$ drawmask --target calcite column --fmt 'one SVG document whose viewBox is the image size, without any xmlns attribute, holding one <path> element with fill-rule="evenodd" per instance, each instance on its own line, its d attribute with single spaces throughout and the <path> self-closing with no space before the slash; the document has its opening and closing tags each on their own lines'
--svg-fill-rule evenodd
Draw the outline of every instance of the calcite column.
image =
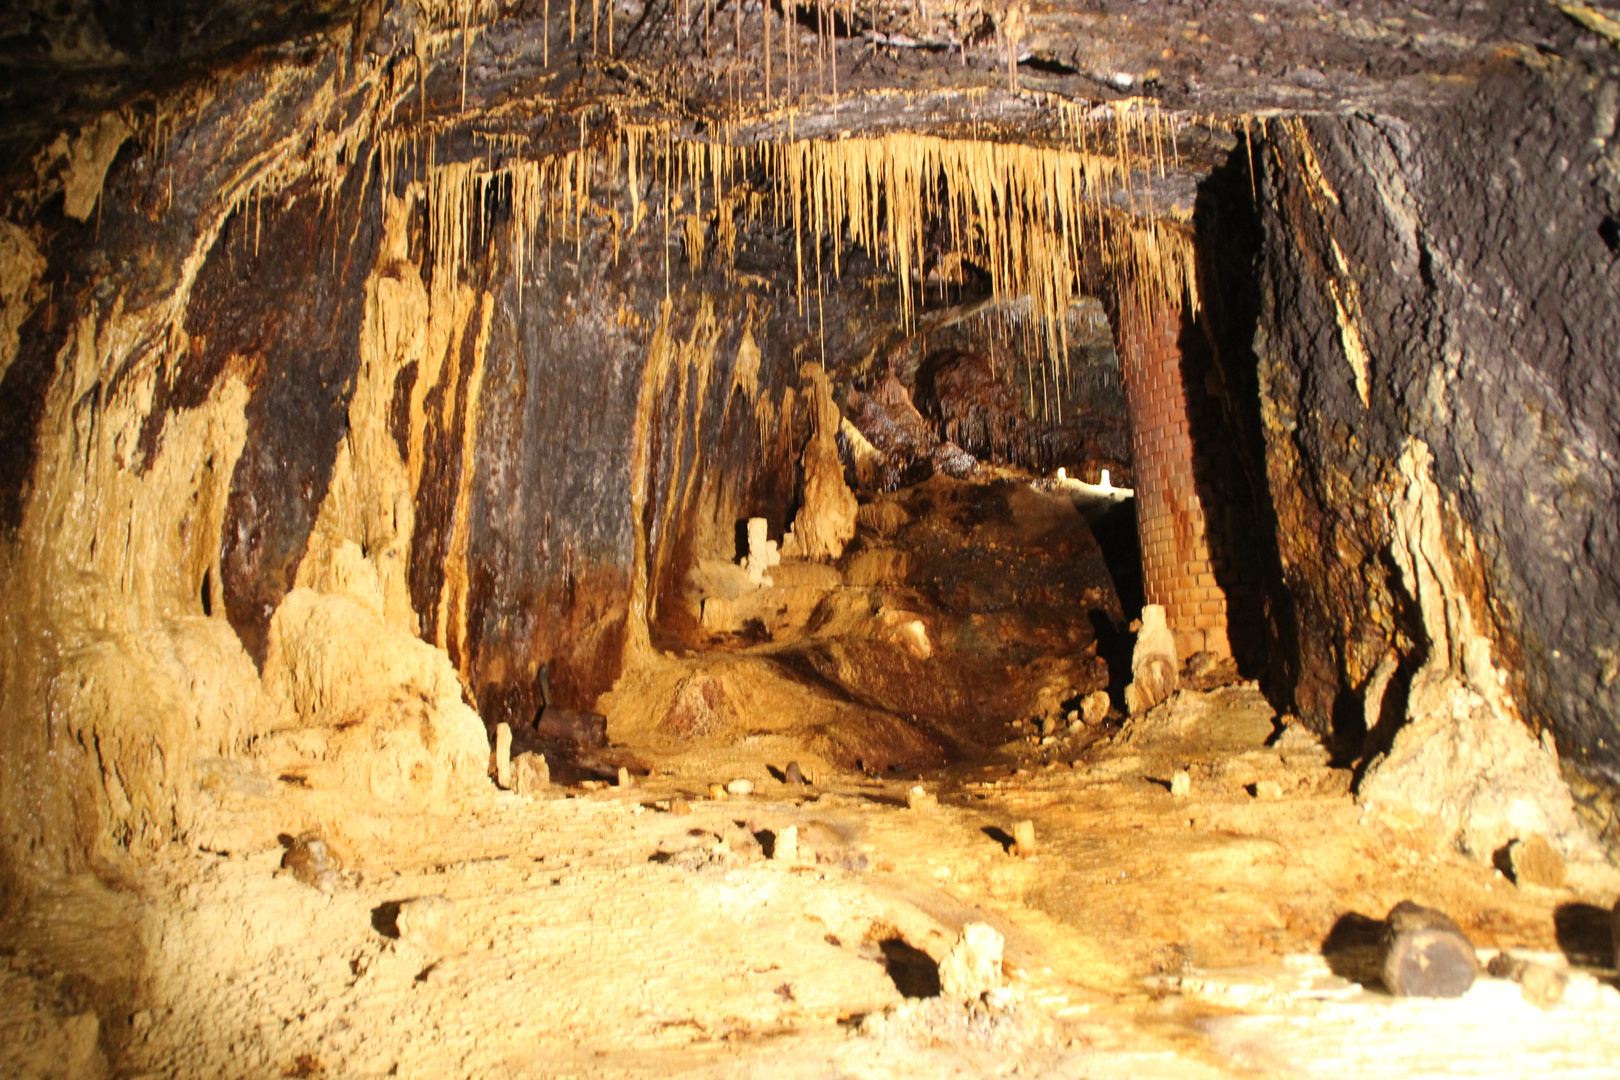
<svg viewBox="0 0 1620 1080">
<path fill-rule="evenodd" d="M 1146 603 L 1163 605 L 1181 660 L 1201 650 L 1225 657 L 1232 655 L 1227 633 L 1227 597 L 1216 579 L 1217 564 L 1211 558 L 1208 521 L 1196 480 L 1197 459 L 1190 420 L 1189 395 L 1183 381 L 1182 310 L 1166 302 L 1145 311 L 1135 296 L 1122 299 L 1116 310 L 1118 352 L 1130 410 L 1138 528 Z"/>
</svg>

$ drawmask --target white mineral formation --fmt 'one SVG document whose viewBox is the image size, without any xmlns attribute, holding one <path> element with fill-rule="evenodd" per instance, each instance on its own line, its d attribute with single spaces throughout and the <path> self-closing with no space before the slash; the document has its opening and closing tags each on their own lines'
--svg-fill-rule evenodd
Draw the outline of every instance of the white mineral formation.
<svg viewBox="0 0 1620 1080">
<path fill-rule="evenodd" d="M 798 830 L 796 826 L 785 826 L 776 832 L 775 841 L 771 855 L 772 860 L 790 863 L 795 862 L 798 857 Z"/>
<path fill-rule="evenodd" d="M 1147 604 L 1142 609 L 1141 623 L 1132 657 L 1132 682 L 1125 690 L 1127 709 L 1132 716 L 1140 716 L 1164 700 L 1177 688 L 1179 680 L 1175 637 L 1167 626 L 1164 608 L 1156 604 Z"/>
<path fill-rule="evenodd" d="M 1001 986 L 1003 977 L 1002 967 L 1004 940 L 1001 934 L 985 923 L 969 923 L 939 965 L 941 997 L 955 1001 L 973 1001 Z"/>
<path fill-rule="evenodd" d="M 781 556 L 776 542 L 768 539 L 768 523 L 766 518 L 756 517 L 747 521 L 748 552 L 742 561 L 750 583 L 757 587 L 768 587 L 774 583 L 767 573 L 770 568 L 780 564 Z"/>
</svg>

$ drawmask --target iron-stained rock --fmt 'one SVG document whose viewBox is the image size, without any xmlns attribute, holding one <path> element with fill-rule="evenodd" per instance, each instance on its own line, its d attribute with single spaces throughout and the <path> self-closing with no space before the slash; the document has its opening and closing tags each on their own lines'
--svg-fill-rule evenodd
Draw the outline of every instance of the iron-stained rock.
<svg viewBox="0 0 1620 1080">
<path fill-rule="evenodd" d="M 1401 901 L 1388 914 L 1380 949 L 1381 970 L 1385 986 L 1395 996 L 1451 998 L 1460 996 L 1471 987 L 1478 973 L 1478 962 L 1473 945 L 1456 924 L 1444 913 L 1409 901 Z"/>
<path fill-rule="evenodd" d="M 1566 872 L 1563 858 L 1544 836 L 1536 835 L 1525 839 L 1516 839 L 1507 845 L 1505 853 L 1508 873 L 1516 884 L 1558 888 L 1564 884 Z"/>
<path fill-rule="evenodd" d="M 311 832 L 303 834 L 297 838 L 284 854 L 281 865 L 292 872 L 296 880 L 327 893 L 333 892 L 341 882 L 341 864 L 330 851 L 325 842 L 319 835 Z"/>
</svg>

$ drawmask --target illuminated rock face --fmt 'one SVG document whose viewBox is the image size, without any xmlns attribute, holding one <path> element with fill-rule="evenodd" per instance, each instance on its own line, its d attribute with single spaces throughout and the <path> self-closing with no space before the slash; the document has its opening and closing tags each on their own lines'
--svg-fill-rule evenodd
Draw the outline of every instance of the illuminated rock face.
<svg viewBox="0 0 1620 1080">
<path fill-rule="evenodd" d="M 1316 5 L 1281 6 L 1270 24 L 1212 15 L 1189 37 L 1170 4 L 1080 35 L 1066 14 L 996 33 L 995 13 L 864 11 L 870 32 L 967 47 L 952 63 L 917 48 L 857 70 L 852 42 L 785 34 L 771 7 L 713 31 L 743 48 L 731 66 L 702 67 L 668 20 L 568 36 L 565 14 L 495 19 L 494 4 L 413 9 L 311 5 L 284 32 L 355 17 L 338 32 L 105 117 L 74 105 L 63 138 L 10 118 L 2 135 L 18 152 L 0 225 L 0 847 L 10 869 L 61 870 L 164 844 L 193 828 L 199 761 L 241 758 L 274 732 L 319 725 L 340 681 L 374 720 L 413 679 L 427 687 L 428 731 L 365 783 L 375 797 L 452 798 L 457 784 L 481 784 L 473 728 L 531 721 L 548 679 L 563 707 L 586 708 L 647 650 L 693 640 L 702 616 L 683 590 L 694 565 L 736 560 L 735 523 L 758 516 L 820 558 L 839 558 L 858 519 L 851 488 L 977 469 L 960 447 L 937 444 L 909 399 L 926 356 L 944 349 L 1001 347 L 1012 380 L 985 400 L 1021 405 L 1030 445 L 1057 445 L 1031 419 L 1092 376 L 1070 369 L 1072 316 L 1083 294 L 1113 313 L 1182 311 L 1182 391 L 1202 403 L 1185 424 L 1207 555 L 1249 561 L 1214 611 L 1181 611 L 1210 646 L 1222 614 L 1234 654 L 1315 727 L 1395 763 L 1402 722 L 1469 710 L 1413 710 L 1442 682 L 1478 696 L 1495 720 L 1550 729 L 1568 767 L 1605 790 L 1620 770 L 1615 442 L 1616 92 L 1606 52 L 1552 9 L 1438 24 L 1424 54 L 1395 32 L 1318 25 Z M 311 641 L 289 666 L 286 633 L 336 615 L 410 659 L 383 688 L 350 679 Z M 200 65 L 264 38 L 227 33 L 214 51 L 169 44 L 151 54 Z M 1502 40 L 1550 41 L 1566 58 L 1531 66 L 1503 58 Z M 1269 50 L 1271 74 L 1220 73 L 1231 49 Z M 1397 508 L 1416 483 L 1428 522 L 1415 546 Z M 980 313 L 1009 320 L 1019 334 L 972 341 Z M 1311 119 L 1244 120 L 1254 109 L 1307 106 Z M 1007 72 L 1008 42 L 1045 65 Z M 156 85 L 128 63 L 119 95 Z M 110 33 L 109 71 L 133 55 Z"/>
</svg>

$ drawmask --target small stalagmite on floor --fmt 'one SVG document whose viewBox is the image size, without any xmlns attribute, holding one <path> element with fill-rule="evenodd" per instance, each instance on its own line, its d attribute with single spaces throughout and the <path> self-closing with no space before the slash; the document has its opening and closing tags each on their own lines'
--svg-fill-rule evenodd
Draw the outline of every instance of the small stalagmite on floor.
<svg viewBox="0 0 1620 1080">
<path fill-rule="evenodd" d="M 1166 622 L 1165 611 L 1161 605 L 1149 604 L 1143 607 L 1140 627 L 1132 657 L 1132 681 L 1125 689 L 1127 709 L 1131 716 L 1140 716 L 1167 698 L 1178 687 L 1178 665 L 1175 639 Z"/>
<path fill-rule="evenodd" d="M 1002 965 L 1004 944 L 1004 937 L 988 924 L 977 922 L 968 924 L 939 965 L 940 992 L 942 997 L 955 1001 L 972 1001 L 1001 986 L 1003 979 Z"/>
</svg>

